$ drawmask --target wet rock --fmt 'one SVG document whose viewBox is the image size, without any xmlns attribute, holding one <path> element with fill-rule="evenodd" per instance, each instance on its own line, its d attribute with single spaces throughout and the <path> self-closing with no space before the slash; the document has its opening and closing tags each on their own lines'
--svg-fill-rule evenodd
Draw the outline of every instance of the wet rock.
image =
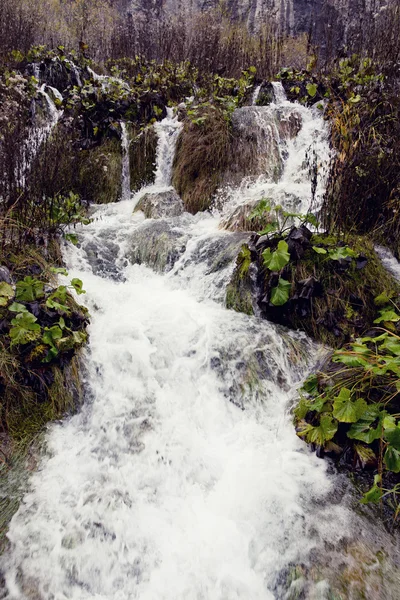
<svg viewBox="0 0 400 600">
<path fill-rule="evenodd" d="M 150 218 L 157 219 L 165 217 L 173 217 L 180 216 L 184 211 L 184 206 L 181 199 L 174 189 L 153 193 L 146 193 L 139 201 L 134 212 L 141 210 L 145 214 L 146 218 Z"/>
<path fill-rule="evenodd" d="M 0 282 L 5 282 L 9 284 L 12 284 L 12 281 L 11 274 L 8 268 L 4 266 L 0 266 Z"/>
<path fill-rule="evenodd" d="M 146 222 L 134 232 L 131 247 L 127 254 L 128 260 L 134 264 L 144 264 L 152 268 L 158 272 L 166 272 L 171 270 L 186 248 L 187 237 L 182 230 L 170 224 L 163 220 Z"/>
</svg>

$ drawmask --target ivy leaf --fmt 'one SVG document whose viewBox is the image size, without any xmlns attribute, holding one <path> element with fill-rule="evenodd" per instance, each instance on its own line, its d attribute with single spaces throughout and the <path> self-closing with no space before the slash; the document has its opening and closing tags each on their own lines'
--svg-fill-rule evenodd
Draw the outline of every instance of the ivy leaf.
<svg viewBox="0 0 400 600">
<path fill-rule="evenodd" d="M 316 253 L 321 254 L 327 254 L 327 250 L 325 248 L 314 246 L 312 246 L 313 249 Z"/>
<path fill-rule="evenodd" d="M 279 271 L 288 263 L 290 259 L 290 255 L 288 251 L 288 245 L 283 239 L 278 243 L 277 250 L 271 253 L 270 248 L 267 248 L 262 254 L 264 261 L 265 266 L 272 271 Z"/>
<path fill-rule="evenodd" d="M 60 312 L 68 315 L 70 312 L 70 310 L 68 306 L 62 304 L 55 300 L 51 298 L 48 298 L 46 302 L 46 306 L 51 309 L 53 309 Z"/>
<path fill-rule="evenodd" d="M 313 83 L 307 83 L 306 87 L 308 95 L 313 98 L 316 96 L 317 92 L 317 85 Z"/>
<path fill-rule="evenodd" d="M 338 396 L 334 398 L 333 409 L 333 415 L 338 421 L 346 423 L 355 423 L 365 411 L 367 404 L 364 399 L 358 399 L 355 401 L 351 401 L 351 392 L 346 388 L 342 388 Z"/>
<path fill-rule="evenodd" d="M 400 473 L 400 451 L 389 445 L 385 453 L 384 459 L 387 469 L 395 473 Z"/>
<path fill-rule="evenodd" d="M 320 422 L 318 426 L 313 426 L 310 424 L 305 424 L 302 430 L 298 432 L 298 435 L 305 438 L 308 443 L 314 443 L 318 445 L 323 446 L 325 443 L 333 438 L 338 428 L 338 424 L 337 421 L 333 420 L 331 416 L 327 415 L 323 415 L 320 419 Z"/>
<path fill-rule="evenodd" d="M 381 479 L 381 475 L 375 475 L 374 480 L 374 484 L 368 492 L 366 492 L 361 500 L 362 505 L 363 504 L 371 503 L 378 504 L 383 496 L 382 490 L 379 486 Z"/>
<path fill-rule="evenodd" d="M 275 306 L 282 306 L 288 301 L 290 293 L 291 287 L 291 283 L 284 279 L 280 277 L 277 287 L 272 288 L 271 293 L 271 303 Z"/>
<path fill-rule="evenodd" d="M 72 278 L 71 284 L 74 288 L 76 292 L 80 295 L 80 294 L 84 294 L 87 292 L 81 288 L 83 288 L 83 283 L 80 279 L 76 278 L 74 278 L 73 280 Z"/>
</svg>

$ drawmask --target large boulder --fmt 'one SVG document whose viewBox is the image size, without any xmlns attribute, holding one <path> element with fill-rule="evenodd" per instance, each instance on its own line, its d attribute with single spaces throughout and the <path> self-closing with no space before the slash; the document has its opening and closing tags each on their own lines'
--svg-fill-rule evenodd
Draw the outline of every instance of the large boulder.
<svg viewBox="0 0 400 600">
<path fill-rule="evenodd" d="M 135 212 L 141 210 L 145 214 L 146 218 L 150 218 L 157 219 L 167 217 L 173 217 L 180 216 L 184 211 L 184 206 L 181 199 L 174 189 L 172 189 L 161 192 L 147 193 L 142 196 L 135 208 Z"/>
<path fill-rule="evenodd" d="M 134 264 L 144 264 L 158 272 L 166 272 L 172 269 L 176 261 L 180 258 L 186 247 L 187 237 L 181 229 L 173 226 L 164 220 L 157 221 L 145 221 L 134 233 L 127 257 L 130 262 Z"/>
</svg>

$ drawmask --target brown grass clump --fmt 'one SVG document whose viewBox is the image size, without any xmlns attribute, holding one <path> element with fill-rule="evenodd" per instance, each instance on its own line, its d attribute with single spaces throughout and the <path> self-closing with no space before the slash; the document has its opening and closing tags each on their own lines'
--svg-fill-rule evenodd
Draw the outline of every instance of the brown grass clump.
<svg viewBox="0 0 400 600">
<path fill-rule="evenodd" d="M 183 201 L 187 211 L 195 213 L 209 208 L 214 194 L 229 163 L 229 151 L 231 136 L 230 125 L 226 115 L 222 110 L 213 106 L 203 108 L 194 122 L 189 119 L 185 121 L 184 128 L 178 141 L 173 170 L 173 184 Z"/>
</svg>

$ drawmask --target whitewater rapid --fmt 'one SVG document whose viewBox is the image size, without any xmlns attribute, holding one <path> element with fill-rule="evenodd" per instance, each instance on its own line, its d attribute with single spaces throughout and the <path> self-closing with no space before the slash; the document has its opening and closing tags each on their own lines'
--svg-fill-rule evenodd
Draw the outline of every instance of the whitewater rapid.
<svg viewBox="0 0 400 600">
<path fill-rule="evenodd" d="M 292 333 L 261 320 L 227 310 L 208 293 L 212 286 L 226 281 L 234 264 L 212 271 L 205 287 L 198 285 L 204 274 L 202 255 L 196 251 L 204 241 L 224 241 L 230 234 L 219 230 L 221 214 L 183 215 L 178 222 L 188 236 L 185 253 L 169 273 L 155 273 L 146 266 L 128 263 L 129 249 L 144 221 L 143 213 L 132 213 L 140 194 L 116 204 L 94 208 L 90 225 L 78 228 L 79 246 L 66 245 L 64 252 L 70 276 L 82 278 L 87 294 L 84 300 L 91 314 L 90 342 L 84 354 L 86 402 L 79 413 L 49 427 L 44 455 L 9 530 L 10 549 L 2 563 L 10 600 L 263 600 L 284 599 L 289 569 L 309 562 L 311 553 L 336 544 L 349 532 L 351 517 L 347 508 L 329 502 L 335 482 L 324 461 L 319 460 L 296 436 L 289 413 L 297 387 L 324 351 L 300 333 Z M 159 145 L 156 185 L 141 191 L 168 190 L 174 149 L 180 128 L 171 112 L 159 127 Z M 98 267 L 105 246 L 115 254 L 113 276 Z"/>
</svg>

